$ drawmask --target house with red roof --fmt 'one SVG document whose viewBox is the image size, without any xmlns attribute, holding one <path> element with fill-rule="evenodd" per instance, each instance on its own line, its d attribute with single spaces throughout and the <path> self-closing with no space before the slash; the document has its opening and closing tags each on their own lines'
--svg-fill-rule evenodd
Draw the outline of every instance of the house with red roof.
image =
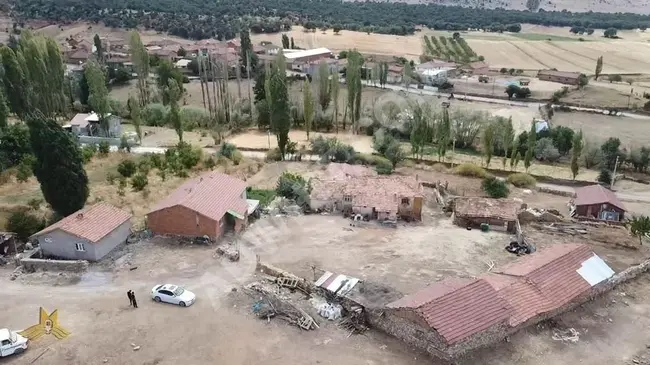
<svg viewBox="0 0 650 365">
<path fill-rule="evenodd" d="M 257 209 L 259 202 L 255 200 L 247 200 L 246 195 L 247 184 L 243 181 L 225 174 L 214 171 L 210 171 L 186 182 L 164 199 L 158 203 L 154 207 L 147 215 L 147 227 L 155 234 L 165 234 L 192 237 L 200 237 L 207 236 L 214 240 L 220 237 L 226 232 L 231 231 L 240 232 L 248 221 L 248 217 Z"/>
<path fill-rule="evenodd" d="M 131 214 L 107 203 L 102 202 L 82 209 L 68 216 L 31 236 L 30 240 L 37 241 L 44 256 L 64 259 L 98 261 L 118 246 L 126 241 L 131 232 Z"/>
<path fill-rule="evenodd" d="M 379 317 L 371 320 L 375 326 L 394 336 L 439 358 L 451 360 L 477 348 L 497 343 L 520 329 L 557 315 L 583 303 L 596 294 L 605 282 L 614 275 L 614 271 L 585 244 L 555 244 L 522 258 L 515 262 L 475 278 L 450 278 L 433 284 L 419 291 L 388 304 Z"/>
<path fill-rule="evenodd" d="M 619 222 L 623 220 L 626 210 L 623 204 L 616 196 L 614 192 L 600 185 L 592 185 L 575 189 L 575 197 L 572 202 L 572 215 L 594 219 Z"/>
</svg>

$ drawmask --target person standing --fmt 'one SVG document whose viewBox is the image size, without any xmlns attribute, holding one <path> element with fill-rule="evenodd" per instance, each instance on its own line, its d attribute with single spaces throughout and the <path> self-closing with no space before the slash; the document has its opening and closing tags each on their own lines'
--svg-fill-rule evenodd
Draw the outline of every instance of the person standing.
<svg viewBox="0 0 650 365">
<path fill-rule="evenodd" d="M 134 308 L 138 308 L 138 307 L 135 295 L 133 291 L 131 291 L 131 293 L 132 303 Z"/>
<path fill-rule="evenodd" d="M 133 306 L 133 295 L 131 290 L 127 291 L 127 296 L 129 300 L 129 306 Z"/>
</svg>

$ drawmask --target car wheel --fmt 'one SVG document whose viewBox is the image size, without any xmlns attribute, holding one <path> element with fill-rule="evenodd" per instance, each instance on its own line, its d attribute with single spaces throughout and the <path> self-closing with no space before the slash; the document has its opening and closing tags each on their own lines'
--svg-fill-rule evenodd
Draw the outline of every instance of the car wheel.
<svg viewBox="0 0 650 365">
<path fill-rule="evenodd" d="M 178 303 L 180 304 L 179 305 L 182 307 L 186 307 L 186 303 L 182 301 Z"/>
<path fill-rule="evenodd" d="M 22 348 L 18 348 L 16 349 L 15 349 L 13 354 L 16 355 L 20 354 L 20 353 L 24 352 L 24 349 Z"/>
<path fill-rule="evenodd" d="M 161 302 L 161 298 L 157 296 L 155 298 L 154 296 L 154 301 L 159 303 Z"/>
</svg>

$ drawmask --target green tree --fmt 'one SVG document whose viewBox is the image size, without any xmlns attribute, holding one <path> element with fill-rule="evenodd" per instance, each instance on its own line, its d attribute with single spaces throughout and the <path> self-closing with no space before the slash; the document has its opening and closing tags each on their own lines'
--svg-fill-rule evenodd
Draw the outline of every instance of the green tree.
<svg viewBox="0 0 650 365">
<path fill-rule="evenodd" d="M 571 166 L 572 176 L 574 181 L 579 172 L 579 163 L 582 152 L 583 146 L 583 140 L 582 131 L 578 131 L 580 132 L 574 134 L 572 144 Z"/>
<path fill-rule="evenodd" d="M 0 47 L 0 55 L 2 59 L 2 65 L 4 69 L 3 76 L 3 82 L 8 99 L 8 103 L 11 111 L 15 113 L 20 119 L 24 119 L 29 110 L 28 102 L 29 96 L 27 81 L 23 69 L 17 60 L 17 57 L 15 53 L 11 48 L 4 46 Z"/>
<path fill-rule="evenodd" d="M 597 178 L 597 181 L 601 184 L 609 186 L 613 183 L 613 179 L 611 171 L 610 171 L 605 168 L 602 168 Z"/>
<path fill-rule="evenodd" d="M 312 95 L 311 85 L 308 79 L 305 79 L 303 87 L 303 113 L 305 124 L 305 129 L 307 137 L 307 140 L 309 140 L 309 135 L 311 130 L 314 117 L 314 101 Z"/>
<path fill-rule="evenodd" d="M 150 68 L 150 62 L 148 53 L 137 31 L 132 31 L 130 38 L 130 46 L 131 56 L 134 67 L 134 69 L 138 76 L 137 86 L 139 95 L 139 99 L 141 106 L 143 106 L 149 103 L 149 87 L 148 83 Z"/>
<path fill-rule="evenodd" d="M 346 70 L 346 83 L 348 91 L 348 97 L 347 108 L 351 117 L 351 123 L 353 127 L 353 132 L 356 133 L 358 120 L 360 119 L 360 109 L 362 88 L 361 75 L 361 69 L 363 62 L 363 57 L 358 51 L 348 51 L 348 64 Z M 345 119 L 343 128 L 345 129 Z"/>
<path fill-rule="evenodd" d="M 529 131 L 527 141 L 527 147 L 524 158 L 524 165 L 527 172 L 531 164 L 534 155 L 536 144 L 536 124 L 534 120 L 531 123 L 530 133 Z"/>
<path fill-rule="evenodd" d="M 399 162 L 403 161 L 406 156 L 406 152 L 402 149 L 401 144 L 398 140 L 392 140 L 386 149 L 384 155 L 391 163 L 394 169 Z"/>
<path fill-rule="evenodd" d="M 639 244 L 642 245 L 642 239 L 650 234 L 650 217 L 641 215 L 642 216 L 634 216 L 629 223 L 630 230 L 632 235 L 639 238 Z"/>
<path fill-rule="evenodd" d="M 285 59 L 281 51 L 277 56 L 267 81 L 267 99 L 270 109 L 270 122 L 271 130 L 276 136 L 277 142 L 283 160 L 286 154 L 286 148 L 289 141 L 289 133 L 291 125 L 290 110 L 287 81 L 286 76 L 286 66 Z"/>
<path fill-rule="evenodd" d="M 137 136 L 140 143 L 142 142 L 141 117 L 141 109 L 139 104 L 137 100 L 131 95 L 127 103 L 128 105 L 131 122 L 133 125 Z"/>
<path fill-rule="evenodd" d="M 582 74 L 580 74 L 578 78 L 578 85 L 581 89 L 582 88 L 587 85 L 588 85 L 589 81 L 588 77 L 586 75 Z"/>
<path fill-rule="evenodd" d="M 489 123 L 485 125 L 483 132 L 481 143 L 483 147 L 483 151 L 485 155 L 486 167 L 489 168 L 489 167 L 494 150 L 495 132 L 495 127 L 493 123 Z"/>
<path fill-rule="evenodd" d="M 491 175 L 484 178 L 482 182 L 482 189 L 492 198 L 506 198 L 509 194 L 509 190 L 505 182 Z"/>
<path fill-rule="evenodd" d="M 240 59 L 242 60 L 244 68 L 248 67 L 249 54 L 253 54 L 253 46 L 250 37 L 250 32 L 247 30 L 241 30 L 240 33 Z M 251 64 L 251 68 L 253 68 L 252 66 Z"/>
<path fill-rule="evenodd" d="M 94 39 L 94 45 L 96 50 L 97 60 L 101 63 L 105 62 L 104 61 L 104 51 L 101 40 L 98 34 L 95 34 Z"/>
<path fill-rule="evenodd" d="M 98 115 L 100 126 L 104 131 L 104 133 L 108 133 L 108 115 L 110 111 L 110 106 L 108 98 L 108 91 L 106 85 L 105 77 L 103 69 L 96 61 L 92 60 L 86 64 L 84 72 L 88 83 L 89 91 L 89 97 L 88 102 L 93 111 Z"/>
<path fill-rule="evenodd" d="M 294 43 L 294 39 L 295 38 L 291 37 L 290 42 L 290 48 L 292 49 L 296 49 L 295 42 Z"/>
<path fill-rule="evenodd" d="M 290 42 L 289 38 L 286 34 L 282 34 L 281 41 L 283 50 L 284 49 L 290 49 Z"/>
<path fill-rule="evenodd" d="M 325 61 L 321 61 L 319 65 L 318 74 L 318 100 L 321 107 L 321 110 L 325 111 L 328 107 L 330 103 L 331 99 L 330 90 L 330 74 L 328 65 Z M 337 78 L 339 75 L 332 75 L 331 78 Z"/>
<path fill-rule="evenodd" d="M 617 33 L 617 29 L 615 28 L 609 28 L 604 31 L 604 37 L 609 38 L 618 38 Z"/>
<path fill-rule="evenodd" d="M 437 151 L 438 155 L 439 161 L 443 160 L 451 140 L 452 127 L 451 124 L 448 108 L 443 108 L 442 121 L 438 125 L 436 136 Z"/>
<path fill-rule="evenodd" d="M 512 117 L 509 117 L 503 128 L 499 132 L 501 133 L 502 145 L 504 153 L 502 160 L 502 165 L 504 169 L 505 169 L 508 156 L 513 157 L 511 150 L 515 150 L 514 142 L 515 136 L 515 132 L 512 121 Z"/>
<path fill-rule="evenodd" d="M 170 123 L 175 130 L 179 138 L 179 142 L 183 142 L 183 129 L 182 122 L 180 116 L 180 111 L 179 102 L 181 95 L 178 83 L 175 80 L 171 79 L 168 82 L 167 92 L 169 96 L 169 103 L 170 107 L 169 118 Z"/>
<path fill-rule="evenodd" d="M 11 232 L 16 233 L 18 239 L 25 241 L 31 236 L 44 228 L 45 228 L 45 221 L 33 214 L 28 212 L 14 212 L 9 217 L 6 225 L 6 229 Z"/>
<path fill-rule="evenodd" d="M 177 56 L 180 57 L 186 57 L 187 53 L 187 52 L 182 46 L 178 49 L 177 54 Z"/>
<path fill-rule="evenodd" d="M 603 159 L 604 167 L 611 171 L 614 170 L 618 157 L 619 159 L 621 156 L 620 148 L 621 142 L 619 138 L 609 137 L 601 146 L 601 150 L 603 155 Z"/>
<path fill-rule="evenodd" d="M 330 85 L 329 89 L 330 93 L 330 97 L 333 104 L 332 123 L 336 128 L 338 132 L 338 124 L 339 102 L 339 92 L 340 88 L 339 77 L 338 72 L 332 75 L 330 81 Z"/>
<path fill-rule="evenodd" d="M 600 75 L 602 71 L 603 65 L 603 56 L 599 56 L 601 57 L 598 57 L 595 71 L 595 80 L 598 80 L 598 78 Z"/>
<path fill-rule="evenodd" d="M 433 138 L 433 120 L 430 105 L 426 104 L 414 103 L 411 107 L 413 114 L 413 118 L 410 139 L 412 152 L 419 160 L 423 157 L 425 146 L 431 142 Z"/>
<path fill-rule="evenodd" d="M 380 79 L 379 79 L 381 87 L 384 88 L 387 83 L 388 73 L 388 65 L 386 62 L 382 62 L 380 65 Z"/>
<path fill-rule="evenodd" d="M 71 135 L 67 132 L 54 120 L 39 116 L 31 116 L 27 121 L 29 129 L 31 146 L 36 160 L 33 165 L 34 173 L 40 184 L 43 195 L 54 211 L 62 216 L 70 215 L 84 206 L 89 194 L 88 179 L 83 166 L 83 161 L 79 147 Z"/>
<path fill-rule="evenodd" d="M 182 88 L 183 80 L 183 76 L 179 70 L 173 66 L 170 62 L 166 60 L 162 60 L 157 68 L 157 83 L 158 89 L 162 91 L 162 95 L 163 105 L 168 105 L 170 102 L 170 96 L 168 95 L 168 91 L 169 81 L 172 80 L 178 84 L 180 91 Z"/>
<path fill-rule="evenodd" d="M 610 82 L 610 83 L 615 82 L 621 82 L 622 80 L 622 76 L 618 74 L 613 74 L 608 77 Z"/>
<path fill-rule="evenodd" d="M 8 125 L 9 110 L 6 101 L 4 90 L 0 89 L 0 134 L 5 131 Z"/>
</svg>

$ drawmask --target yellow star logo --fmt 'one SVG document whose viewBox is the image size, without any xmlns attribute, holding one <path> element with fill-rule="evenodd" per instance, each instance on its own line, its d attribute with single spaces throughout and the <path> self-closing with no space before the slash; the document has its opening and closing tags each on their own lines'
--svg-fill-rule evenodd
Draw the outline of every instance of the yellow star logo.
<svg viewBox="0 0 650 365">
<path fill-rule="evenodd" d="M 59 326 L 58 319 L 58 313 L 55 309 L 49 316 L 46 311 L 41 306 L 39 313 L 39 323 L 24 330 L 18 333 L 30 340 L 34 340 L 42 336 L 51 334 L 58 339 L 62 339 L 69 336 L 70 332 Z"/>
</svg>

